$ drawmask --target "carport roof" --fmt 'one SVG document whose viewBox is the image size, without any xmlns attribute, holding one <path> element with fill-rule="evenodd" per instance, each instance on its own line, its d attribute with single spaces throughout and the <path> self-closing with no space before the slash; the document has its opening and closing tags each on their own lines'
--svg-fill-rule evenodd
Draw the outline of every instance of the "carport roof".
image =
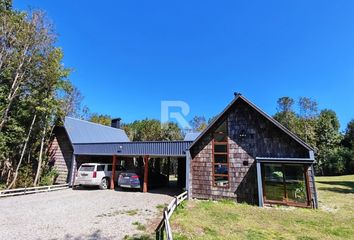
<svg viewBox="0 0 354 240">
<path fill-rule="evenodd" d="M 154 141 L 150 142 L 133 142 L 111 143 L 89 143 L 73 144 L 74 152 L 75 155 L 98 155 L 105 156 L 103 155 L 112 156 L 114 155 L 119 156 L 158 156 L 185 157 L 187 150 L 192 143 L 192 141 Z"/>
</svg>

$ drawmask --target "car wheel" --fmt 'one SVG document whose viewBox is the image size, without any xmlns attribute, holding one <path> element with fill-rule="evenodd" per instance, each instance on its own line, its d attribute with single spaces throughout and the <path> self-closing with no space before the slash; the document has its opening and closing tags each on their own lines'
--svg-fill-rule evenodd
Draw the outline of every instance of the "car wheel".
<svg viewBox="0 0 354 240">
<path fill-rule="evenodd" d="M 104 190 L 108 189 L 109 185 L 109 183 L 108 178 L 103 178 L 101 181 L 100 186 L 99 184 L 100 189 Z"/>
</svg>

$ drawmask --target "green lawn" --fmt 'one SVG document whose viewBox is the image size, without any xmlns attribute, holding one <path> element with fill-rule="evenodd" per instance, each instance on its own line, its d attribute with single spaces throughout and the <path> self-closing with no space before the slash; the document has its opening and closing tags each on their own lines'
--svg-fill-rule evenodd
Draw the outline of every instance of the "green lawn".
<svg viewBox="0 0 354 240">
<path fill-rule="evenodd" d="M 331 177 L 316 177 L 319 203 L 319 210 L 280 207 L 274 208 L 261 208 L 244 204 L 238 204 L 231 201 L 223 201 L 219 202 L 194 200 L 188 202 L 176 211 L 171 219 L 174 235 L 174 239 L 283 239 L 300 239 L 304 240 L 317 239 L 354 239 L 354 175 L 349 176 Z"/>
</svg>

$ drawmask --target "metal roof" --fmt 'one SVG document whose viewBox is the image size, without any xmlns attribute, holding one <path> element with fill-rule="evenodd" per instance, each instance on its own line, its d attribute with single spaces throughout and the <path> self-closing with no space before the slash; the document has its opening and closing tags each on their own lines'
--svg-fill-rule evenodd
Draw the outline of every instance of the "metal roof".
<svg viewBox="0 0 354 240">
<path fill-rule="evenodd" d="M 237 101 L 242 100 L 245 102 L 267 119 L 292 138 L 304 147 L 310 151 L 315 151 L 312 147 L 295 134 L 289 130 L 277 121 L 272 117 L 263 111 L 246 98 L 240 94 L 237 94 L 233 101 L 211 122 L 208 126 L 194 141 L 191 145 L 190 148 L 192 148 L 218 121 L 226 114 Z"/>
<path fill-rule="evenodd" d="M 74 154 L 79 155 L 104 155 L 131 156 L 165 156 L 184 157 L 186 156 L 186 152 L 192 142 L 193 141 L 153 141 L 151 142 L 133 142 L 111 143 L 91 143 L 73 144 Z"/>
<path fill-rule="evenodd" d="M 64 126 L 66 130 L 72 144 L 81 143 L 95 143 L 118 142 L 128 142 L 130 141 L 127 135 L 124 130 L 111 127 L 78 119 L 70 117 L 65 117 Z"/>
<path fill-rule="evenodd" d="M 202 133 L 200 132 L 190 132 L 192 133 L 187 133 L 185 136 L 184 141 L 193 141 Z"/>
<path fill-rule="evenodd" d="M 256 159 L 258 162 L 273 163 L 308 163 L 312 164 L 315 160 L 314 158 L 282 158 L 264 157 L 256 157 Z"/>
</svg>

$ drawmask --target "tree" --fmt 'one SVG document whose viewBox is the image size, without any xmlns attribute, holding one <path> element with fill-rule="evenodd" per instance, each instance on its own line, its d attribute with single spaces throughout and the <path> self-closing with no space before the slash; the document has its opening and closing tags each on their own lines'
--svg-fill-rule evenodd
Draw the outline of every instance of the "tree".
<svg viewBox="0 0 354 240">
<path fill-rule="evenodd" d="M 354 148 L 354 119 L 349 122 L 345 131 L 345 132 L 342 144 L 346 147 L 352 149 Z"/>
<path fill-rule="evenodd" d="M 137 120 L 132 123 L 128 124 L 123 124 L 122 126 L 124 130 L 125 130 L 131 141 L 153 141 L 182 140 L 182 135 L 181 130 L 176 123 L 167 123 L 161 124 L 160 120 L 150 119 L 145 119 L 143 120 Z"/>
<path fill-rule="evenodd" d="M 204 130 L 207 126 L 206 118 L 203 116 L 195 116 L 190 122 L 190 124 L 192 128 L 193 132 L 194 131 L 200 132 Z"/>
<path fill-rule="evenodd" d="M 42 175 L 42 169 L 46 159 L 46 151 L 54 127 L 65 115 L 62 107 L 61 96 L 69 93 L 72 88 L 71 83 L 66 79 L 71 71 L 62 65 L 63 54 L 60 48 L 55 47 L 56 36 L 50 23 L 41 11 L 23 12 L 12 10 L 12 1 L 0 0 L 0 131 L 0 181 L 5 183 L 9 187 L 16 186 L 18 182 L 28 184 L 28 180 L 22 181 L 22 173 L 26 173 L 25 177 L 33 180 L 33 185 L 37 184 Z"/>
<path fill-rule="evenodd" d="M 340 144 L 343 146 L 343 150 L 342 155 L 344 156 L 345 162 L 346 173 L 349 174 L 353 174 L 354 172 L 354 119 L 348 123 L 348 124 L 345 131 L 342 143 Z"/>
<path fill-rule="evenodd" d="M 316 123 L 318 116 L 318 103 L 314 100 L 310 98 L 304 97 L 300 97 L 298 103 L 300 112 L 299 115 L 298 128 L 299 128 L 297 132 L 299 136 L 312 146 L 316 148 Z"/>
<path fill-rule="evenodd" d="M 341 141 L 341 136 L 339 131 L 340 125 L 336 113 L 332 110 L 325 109 L 321 111 L 317 121 L 316 131 L 316 145 L 318 149 L 317 161 L 316 170 L 323 175 L 333 173 L 343 173 L 344 169 L 344 164 L 340 164 L 340 153 L 339 144 Z"/>
<path fill-rule="evenodd" d="M 91 122 L 92 122 L 108 126 L 112 125 L 111 124 L 111 118 L 112 120 L 111 116 L 107 115 L 100 114 L 96 113 L 92 113 L 89 118 L 88 120 Z"/>
<path fill-rule="evenodd" d="M 282 97 L 277 100 L 277 111 L 280 112 L 294 112 L 293 110 L 294 100 L 290 97 L 284 96 L 286 97 Z"/>
<path fill-rule="evenodd" d="M 297 125 L 298 127 L 298 119 L 293 109 L 294 101 L 292 98 L 288 97 L 282 97 L 277 100 L 277 112 L 274 117 L 280 123 L 291 131 L 296 132 L 294 133 L 298 132 Z"/>
</svg>

